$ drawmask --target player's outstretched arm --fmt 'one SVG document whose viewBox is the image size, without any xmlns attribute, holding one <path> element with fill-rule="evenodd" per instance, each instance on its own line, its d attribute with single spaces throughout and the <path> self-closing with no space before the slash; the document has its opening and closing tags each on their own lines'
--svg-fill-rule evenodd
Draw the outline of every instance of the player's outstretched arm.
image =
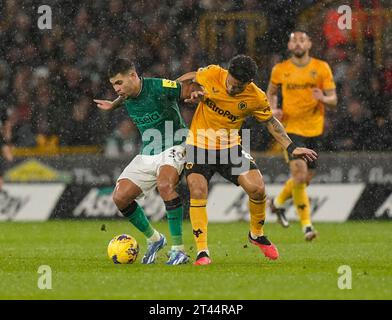
<svg viewBox="0 0 392 320">
<path fill-rule="evenodd" d="M 184 102 L 189 103 L 198 103 L 205 100 L 205 93 L 204 89 L 200 86 L 201 87 L 194 90 L 191 89 L 193 88 L 188 89 L 188 94 L 187 94 L 183 96 L 184 100 Z"/>
<path fill-rule="evenodd" d="M 183 82 L 187 81 L 191 80 L 189 81 L 194 81 L 196 78 L 196 71 L 191 71 L 193 72 L 189 72 L 183 75 L 176 79 L 176 81 Z"/>
<path fill-rule="evenodd" d="M 282 124 L 274 117 L 267 121 L 266 125 L 268 130 L 281 145 L 287 150 L 289 154 L 291 154 L 296 157 L 298 157 L 310 162 L 317 159 L 318 155 L 315 151 L 307 148 L 298 147 L 295 145 L 287 134 Z"/>
<path fill-rule="evenodd" d="M 124 98 L 120 96 L 113 101 L 107 100 L 102 100 L 96 99 L 92 100 L 97 104 L 97 107 L 103 110 L 110 110 L 118 108 L 123 103 L 124 99 Z"/>
<path fill-rule="evenodd" d="M 178 81 L 181 83 L 181 98 L 184 99 L 184 102 L 189 103 L 198 103 L 204 100 L 205 98 L 206 93 L 203 87 L 195 81 L 196 76 L 196 72 L 189 72 L 176 79 Z"/>
</svg>

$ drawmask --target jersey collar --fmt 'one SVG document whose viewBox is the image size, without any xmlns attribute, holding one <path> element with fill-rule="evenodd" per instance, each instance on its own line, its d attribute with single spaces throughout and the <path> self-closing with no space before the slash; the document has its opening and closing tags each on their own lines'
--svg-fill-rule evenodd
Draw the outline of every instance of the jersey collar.
<svg viewBox="0 0 392 320">
<path fill-rule="evenodd" d="M 290 57 L 290 59 L 291 63 L 297 67 L 302 68 L 306 67 L 311 63 L 312 59 L 313 58 L 309 57 L 309 60 L 307 64 L 303 65 L 296 64 Z"/>
<path fill-rule="evenodd" d="M 138 93 L 135 97 L 136 98 L 138 98 L 141 94 L 143 90 L 144 86 L 144 78 L 142 77 L 140 77 L 140 89 Z"/>
<path fill-rule="evenodd" d="M 144 78 L 142 77 L 140 77 L 140 85 L 141 83 L 140 89 L 136 96 L 132 97 L 130 96 L 126 99 L 136 99 L 140 97 L 142 93 L 144 86 Z"/>
</svg>

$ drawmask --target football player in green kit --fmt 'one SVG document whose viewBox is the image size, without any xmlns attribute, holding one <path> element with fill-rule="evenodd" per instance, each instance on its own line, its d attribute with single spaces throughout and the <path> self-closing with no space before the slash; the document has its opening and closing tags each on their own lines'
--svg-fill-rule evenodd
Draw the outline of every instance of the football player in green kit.
<svg viewBox="0 0 392 320">
<path fill-rule="evenodd" d="M 182 236 L 183 209 L 181 200 L 175 189 L 185 162 L 185 149 L 183 144 L 188 131 L 185 123 L 180 114 L 178 103 L 188 89 L 182 89 L 182 83 L 165 79 L 139 77 L 136 71 L 134 63 L 125 59 L 118 58 L 112 61 L 108 69 L 109 80 L 119 97 L 113 101 L 101 100 L 95 100 L 99 109 L 110 110 L 122 106 L 126 108 L 129 116 L 140 132 L 143 143 L 141 151 L 129 164 L 119 176 L 113 195 L 113 199 L 120 212 L 140 231 L 146 236 L 148 245 L 147 250 L 142 260 L 142 264 L 150 264 L 155 262 L 157 252 L 165 246 L 167 242 L 165 236 L 153 228 L 146 217 L 143 210 L 136 201 L 156 187 L 165 204 L 172 244 L 167 265 L 174 265 L 183 264 L 189 262 L 189 258 L 185 253 Z"/>
</svg>

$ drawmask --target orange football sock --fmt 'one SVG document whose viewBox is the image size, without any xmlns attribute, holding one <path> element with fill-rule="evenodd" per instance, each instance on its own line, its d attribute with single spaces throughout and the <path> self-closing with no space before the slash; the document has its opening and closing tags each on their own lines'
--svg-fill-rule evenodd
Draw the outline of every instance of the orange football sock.
<svg viewBox="0 0 392 320">
<path fill-rule="evenodd" d="M 208 250 L 207 241 L 207 230 L 208 220 L 206 207 L 207 203 L 207 199 L 190 199 L 190 217 L 195 243 L 196 241 L 197 251 Z"/>
<path fill-rule="evenodd" d="M 263 226 L 265 221 L 266 213 L 265 214 L 266 206 L 266 197 L 265 194 L 262 200 L 256 200 L 249 198 L 250 221 L 250 230 L 253 235 L 258 236 L 262 236 L 263 234 Z"/>
<path fill-rule="evenodd" d="M 293 201 L 295 206 L 302 226 L 306 226 L 311 225 L 310 203 L 308 195 L 306 190 L 307 184 L 305 183 L 301 183 L 299 184 L 294 184 L 293 187 Z"/>
<path fill-rule="evenodd" d="M 292 196 L 294 182 L 292 178 L 291 178 L 287 180 L 284 186 L 279 195 L 275 198 L 274 203 L 275 206 L 279 208 L 283 207 L 286 201 L 290 199 Z"/>
</svg>

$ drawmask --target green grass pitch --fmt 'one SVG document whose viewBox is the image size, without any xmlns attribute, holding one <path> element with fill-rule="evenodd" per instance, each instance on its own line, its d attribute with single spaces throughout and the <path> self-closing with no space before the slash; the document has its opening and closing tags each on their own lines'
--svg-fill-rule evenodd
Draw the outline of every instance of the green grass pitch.
<svg viewBox="0 0 392 320">
<path fill-rule="evenodd" d="M 267 261 L 256 246 L 247 243 L 248 224 L 244 222 L 221 224 L 209 223 L 209 242 L 213 265 L 197 267 L 192 265 L 170 266 L 165 265 L 167 247 L 161 252 L 155 265 L 143 265 L 139 262 L 146 247 L 144 237 L 125 220 L 108 220 L 104 221 L 54 221 L 39 223 L 0 222 L 0 299 L 182 299 L 323 299 L 392 299 L 392 241 L 391 222 L 349 222 L 341 224 L 323 223 L 315 224 L 321 236 L 313 243 L 305 243 L 298 224 L 294 224 L 287 230 L 274 223 L 266 224 L 266 233 L 277 246 L 281 255 L 278 261 Z M 126 232 L 137 238 L 142 251 L 134 265 L 115 265 L 107 257 L 107 244 L 113 236 Z M 38 289 L 39 265 L 49 265 L 52 271 L 52 290 Z M 338 289 L 338 268 L 342 265 L 350 266 L 352 273 L 352 289 Z M 186 248 L 193 261 L 196 256 L 189 222 L 184 222 L 184 229 Z M 154 223 L 158 229 L 168 235 L 167 222 Z M 104 223 L 106 231 L 100 230 Z"/>
</svg>

